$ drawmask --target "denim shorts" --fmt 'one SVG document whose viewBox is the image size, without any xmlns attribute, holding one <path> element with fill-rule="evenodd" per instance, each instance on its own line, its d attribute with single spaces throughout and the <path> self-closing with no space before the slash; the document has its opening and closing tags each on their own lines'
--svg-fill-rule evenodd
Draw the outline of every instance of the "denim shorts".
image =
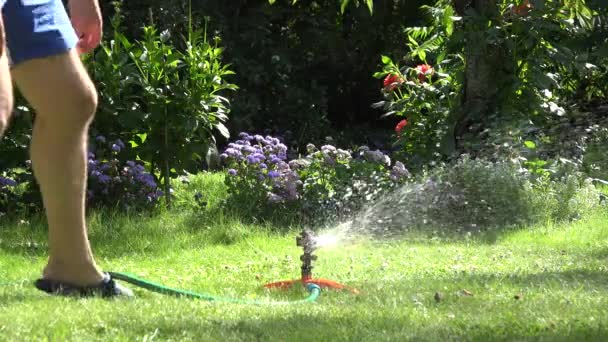
<svg viewBox="0 0 608 342">
<path fill-rule="evenodd" d="M 0 5 L 2 12 L 9 59 L 11 64 L 15 65 L 28 60 L 47 57 L 66 52 L 75 47 L 78 40 L 65 8 L 61 0 L 0 0 Z"/>
</svg>

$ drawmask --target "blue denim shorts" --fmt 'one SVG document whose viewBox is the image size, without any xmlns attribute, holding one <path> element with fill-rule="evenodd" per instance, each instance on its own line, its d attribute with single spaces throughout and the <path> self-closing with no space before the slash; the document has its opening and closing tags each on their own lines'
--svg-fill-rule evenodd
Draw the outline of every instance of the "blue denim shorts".
<svg viewBox="0 0 608 342">
<path fill-rule="evenodd" d="M 65 52 L 75 47 L 78 39 L 64 6 L 61 0 L 0 0 L 0 5 L 2 12 L 9 59 L 11 64 L 15 65 L 28 60 L 47 57 Z"/>
</svg>

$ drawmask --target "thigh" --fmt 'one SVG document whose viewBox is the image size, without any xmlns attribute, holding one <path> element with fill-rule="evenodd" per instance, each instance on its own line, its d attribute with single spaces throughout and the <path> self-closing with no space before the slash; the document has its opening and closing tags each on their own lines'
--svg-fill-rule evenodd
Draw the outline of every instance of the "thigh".
<svg viewBox="0 0 608 342">
<path fill-rule="evenodd" d="M 13 99 L 12 96 L 12 85 L 5 45 L 3 21 L 0 15 L 0 136 L 2 134 L 10 114 Z"/>
<path fill-rule="evenodd" d="M 6 31 L 6 38 L 11 64 L 16 65 L 32 59 L 43 58 L 63 53 L 75 47 L 78 39 L 64 6 L 61 0 L 7 0 L 2 9 Z"/>
<path fill-rule="evenodd" d="M 96 104 L 96 90 L 90 78 L 75 49 L 72 49 L 64 53 L 43 58 L 28 60 L 13 67 L 11 72 L 17 86 L 21 92 L 36 111 L 39 117 L 49 114 L 53 115 L 52 120 L 66 122 L 77 121 L 75 115 L 88 116 L 92 106 Z"/>
</svg>

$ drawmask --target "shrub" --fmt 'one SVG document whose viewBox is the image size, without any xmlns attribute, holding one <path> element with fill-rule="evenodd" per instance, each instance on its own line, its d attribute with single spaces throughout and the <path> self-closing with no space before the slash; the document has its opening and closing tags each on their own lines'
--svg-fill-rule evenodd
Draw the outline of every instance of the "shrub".
<svg viewBox="0 0 608 342">
<path fill-rule="evenodd" d="M 120 140 L 109 142 L 102 136 L 96 136 L 96 153 L 88 153 L 88 179 L 87 202 L 89 206 L 119 206 L 123 208 L 151 208 L 155 207 L 163 193 L 158 187 L 154 176 L 146 171 L 144 166 L 134 161 L 121 162 L 118 157 L 125 147 L 124 143 Z"/>
<path fill-rule="evenodd" d="M 331 145 L 324 145 L 319 149 L 310 143 L 307 147 L 307 155 L 301 158 L 288 160 L 287 147 L 277 138 L 271 136 L 251 135 L 247 133 L 240 133 L 238 141 L 229 144 L 221 157 L 228 169 L 226 180 L 231 203 L 261 215 L 273 215 L 279 209 L 291 208 L 303 219 L 315 224 L 322 223 L 328 219 L 349 216 L 364 203 L 371 201 L 387 190 L 404 181 L 410 174 L 402 163 L 397 162 L 391 167 L 391 159 L 379 150 L 373 151 L 364 146 L 360 147 L 353 157 L 353 152 L 337 148 Z"/>
<path fill-rule="evenodd" d="M 583 160 L 583 168 L 590 177 L 598 178 L 605 181 L 608 181 L 608 153 L 605 148 L 608 144 L 608 128 L 606 127 L 598 128 L 600 127 L 594 127 L 598 130 L 589 139 Z"/>
<path fill-rule="evenodd" d="M 228 119 L 229 101 L 224 95 L 237 87 L 226 80 L 233 73 L 222 60 L 223 50 L 220 37 L 210 38 L 206 27 L 195 31 L 190 24 L 183 40 L 172 36 L 169 30 L 161 30 L 152 24 L 144 27 L 142 39 L 130 41 L 123 32 L 120 10 L 111 22 L 113 31 L 109 42 L 104 42 L 99 50 L 87 60 L 87 64 L 98 86 L 102 101 L 100 109 L 92 128 L 93 133 L 122 139 L 132 147 L 122 160 L 140 158 L 149 164 L 152 171 L 161 173 L 167 195 L 169 191 L 169 179 L 184 171 L 195 172 L 199 170 L 210 146 L 214 146 L 216 134 L 228 139 L 229 133 L 224 124 Z M 168 202 L 171 196 L 165 196 Z"/>
<path fill-rule="evenodd" d="M 230 143 L 220 157 L 228 168 L 226 180 L 228 190 L 231 195 L 229 204 L 238 206 L 242 210 L 246 212 L 256 211 L 256 207 L 261 212 L 266 211 L 268 204 L 286 204 L 299 199 L 300 195 L 298 188 L 302 184 L 298 176 L 287 163 L 287 147 L 276 138 L 270 136 L 252 135 L 244 132 L 239 134 L 239 140 Z"/>
<path fill-rule="evenodd" d="M 14 206 L 17 201 L 15 191 L 15 187 L 17 186 L 17 182 L 13 179 L 9 177 L 0 176 L 0 217 L 12 211 L 12 207 Z"/>
<path fill-rule="evenodd" d="M 416 181 L 403 186 L 388 194 L 358 214 L 351 223 L 354 230 L 383 234 L 399 233 L 413 229 L 450 232 L 483 231 L 499 228 L 506 228 L 552 220 L 557 221 L 576 219 L 600 204 L 600 192 L 592 185 L 590 180 L 579 174 L 574 174 L 558 179 L 551 179 L 547 174 L 540 176 L 531 173 L 516 163 L 506 162 L 493 162 L 464 156 L 456 162 L 439 166 L 419 176 Z"/>
</svg>

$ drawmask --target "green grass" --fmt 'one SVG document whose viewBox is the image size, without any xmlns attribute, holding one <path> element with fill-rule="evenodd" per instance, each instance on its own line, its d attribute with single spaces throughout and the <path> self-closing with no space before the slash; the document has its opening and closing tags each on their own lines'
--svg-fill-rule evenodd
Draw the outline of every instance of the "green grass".
<svg viewBox="0 0 608 342">
<path fill-rule="evenodd" d="M 172 298 L 136 289 L 136 300 L 68 299 L 50 297 L 34 289 L 30 282 L 37 278 L 46 260 L 46 236 L 43 220 L 31 218 L 26 222 L 6 222 L 0 225 L 0 282 L 11 284 L 0 286 L 0 341 L 95 341 L 176 340 L 217 341 L 248 340 L 281 341 L 348 341 L 547 340 L 608 340 L 608 214 L 604 209 L 572 224 L 548 225 L 501 232 L 490 240 L 482 236 L 448 240 L 409 238 L 387 241 L 364 241 L 320 249 L 313 273 L 317 276 L 335 280 L 360 289 L 360 295 L 325 290 L 316 303 L 290 306 L 252 306 Z M 306 291 L 298 288 L 288 292 L 263 290 L 262 285 L 272 281 L 295 278 L 299 273 L 301 251 L 295 245 L 296 229 L 276 232 L 269 227 L 247 225 L 225 213 L 197 215 L 192 207 L 151 216 L 98 213 L 90 214 L 90 237 L 99 262 L 105 270 L 125 271 L 171 286 L 211 294 L 248 299 L 275 300 L 296 300 L 306 297 Z M 442 298 L 438 303 L 433 297 L 440 291 Z M 211 200 L 219 194 L 212 192 L 206 195 Z"/>
</svg>

